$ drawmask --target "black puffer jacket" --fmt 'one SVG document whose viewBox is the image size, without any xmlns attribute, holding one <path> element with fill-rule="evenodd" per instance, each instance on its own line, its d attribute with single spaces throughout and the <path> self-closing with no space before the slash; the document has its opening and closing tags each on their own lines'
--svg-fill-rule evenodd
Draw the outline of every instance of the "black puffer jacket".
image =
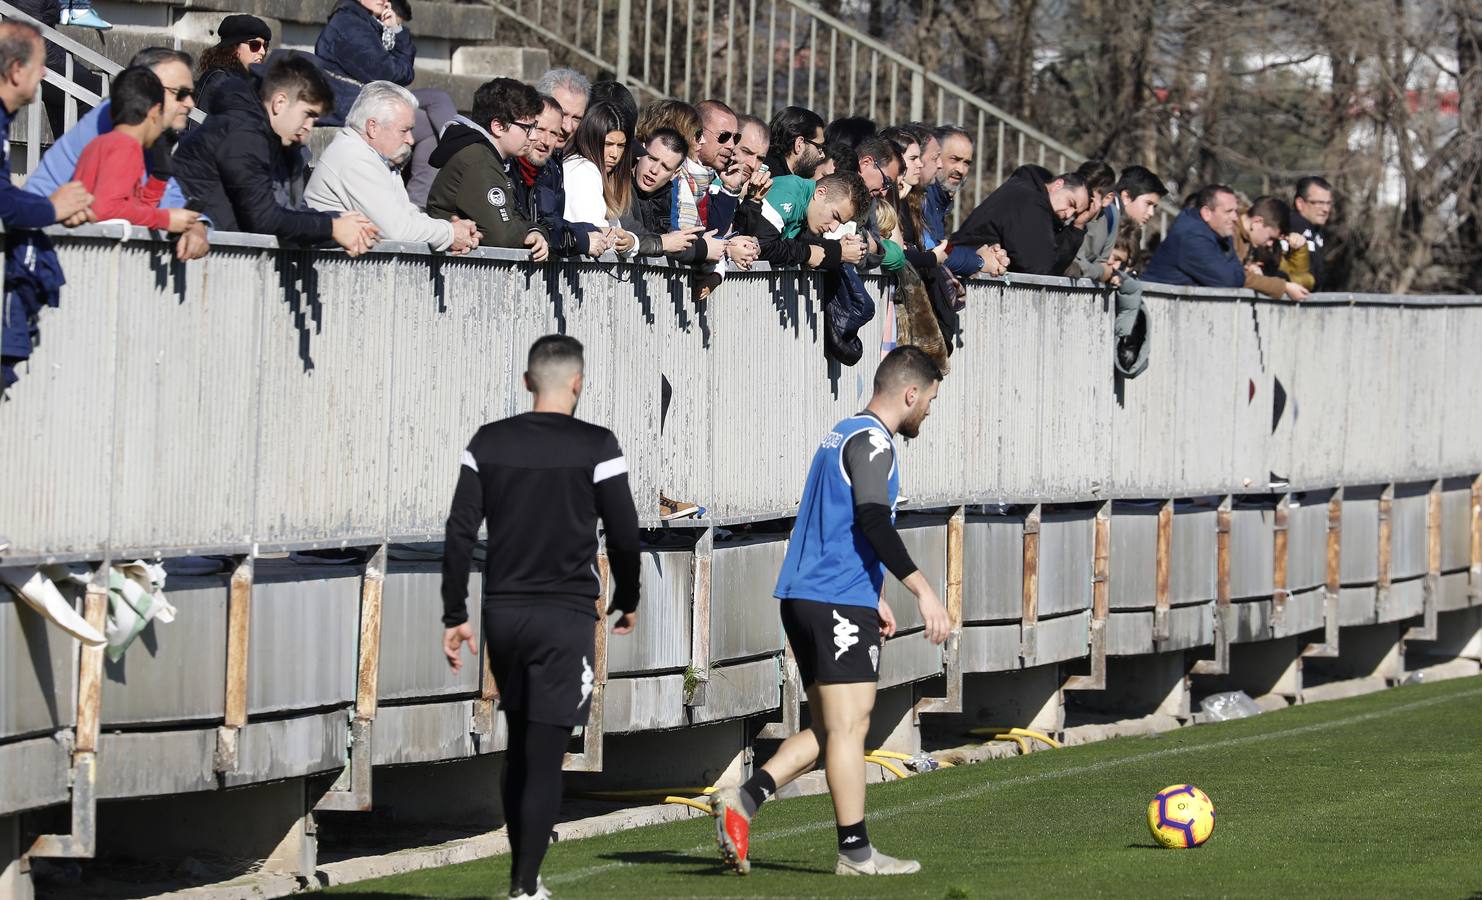
<svg viewBox="0 0 1482 900">
<path fill-rule="evenodd" d="M 1041 167 L 1031 165 L 1018 168 L 972 212 L 950 240 L 955 245 L 973 249 L 998 243 L 1009 256 L 1009 271 L 1041 275 L 1060 274 L 1079 246 L 1078 240 L 1069 250 L 1069 257 L 1064 256 L 1068 243 L 1063 244 L 1060 235 L 1063 226 L 1057 221 L 1046 189 L 1053 176 Z"/>
<path fill-rule="evenodd" d="M 187 197 L 200 203 L 200 207 L 216 229 L 273 235 L 283 241 L 306 244 L 324 243 L 332 238 L 333 214 L 309 210 L 302 201 L 308 173 L 302 146 L 284 146 L 273 129 L 253 84 L 240 79 L 230 79 L 222 84 L 215 101 L 216 111 L 183 138 L 174 156 L 175 176 Z"/>
<path fill-rule="evenodd" d="M 670 183 L 650 194 L 644 194 L 634 180 L 632 209 L 620 219 L 622 225 L 638 237 L 637 254 L 644 257 L 665 256 L 687 265 L 700 265 L 707 261 L 707 249 L 705 243 L 697 238 L 688 249 L 672 254 L 666 254 L 661 245 L 661 236 L 674 230 L 672 222 L 674 183 Z"/>
</svg>

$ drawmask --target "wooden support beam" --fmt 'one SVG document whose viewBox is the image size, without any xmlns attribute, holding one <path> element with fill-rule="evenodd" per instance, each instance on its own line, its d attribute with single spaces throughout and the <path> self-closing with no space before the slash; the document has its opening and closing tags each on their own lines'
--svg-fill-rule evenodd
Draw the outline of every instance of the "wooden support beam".
<svg viewBox="0 0 1482 900">
<path fill-rule="evenodd" d="M 1272 579 L 1273 583 L 1271 623 L 1273 636 L 1281 635 L 1284 631 L 1286 607 L 1290 594 L 1288 587 L 1289 551 L 1289 514 L 1290 494 L 1282 494 L 1277 499 L 1273 514 L 1273 568 Z"/>
<path fill-rule="evenodd" d="M 963 624 L 963 582 L 965 507 L 957 507 L 947 521 L 945 601 L 950 623 L 950 633 L 943 650 L 943 670 L 946 684 L 944 697 L 921 698 L 916 705 L 917 716 L 924 712 L 955 713 L 961 712 L 963 687 L 960 648 Z"/>
<path fill-rule="evenodd" d="M 1337 657 L 1339 652 L 1339 601 L 1341 594 L 1342 502 L 1344 492 L 1339 488 L 1333 491 L 1328 504 L 1327 519 L 1325 584 L 1324 593 L 1324 641 L 1319 644 L 1308 644 L 1300 654 L 1305 657 Z"/>
<path fill-rule="evenodd" d="M 1171 567 L 1174 500 L 1165 500 L 1160 508 L 1157 520 L 1155 569 L 1155 600 L 1152 636 L 1155 644 L 1167 641 L 1170 635 L 1169 615 L 1171 587 Z"/>
<path fill-rule="evenodd" d="M 1383 607 L 1392 583 L 1392 515 L 1394 486 L 1392 484 L 1385 487 L 1378 500 L 1377 574 L 1376 585 L 1376 605 Z"/>
<path fill-rule="evenodd" d="M 231 577 L 228 602 L 226 676 L 224 723 L 219 729 L 214 763 L 217 773 L 235 772 L 237 767 L 237 746 L 240 729 L 246 725 L 248 716 L 248 679 L 254 564 L 252 555 L 239 558 Z"/>
<path fill-rule="evenodd" d="M 1438 610 L 1441 570 L 1442 546 L 1442 486 L 1440 481 L 1435 481 L 1427 494 L 1426 530 L 1426 570 L 1423 583 L 1423 600 L 1422 625 L 1407 630 L 1403 636 L 1403 640 L 1428 641 L 1437 641 L 1439 619 Z"/>
<path fill-rule="evenodd" d="M 1042 505 L 1036 503 L 1026 517 L 1023 529 L 1022 562 L 1022 609 L 1020 654 L 1022 666 L 1027 667 L 1035 665 L 1037 654 L 1036 628 L 1038 619 L 1039 583 L 1039 551 Z"/>
<path fill-rule="evenodd" d="M 379 659 L 381 637 L 383 588 L 387 559 L 387 545 L 381 544 L 368 562 L 362 581 L 355 715 L 350 727 L 350 762 L 330 791 L 323 795 L 315 806 L 316 810 L 369 811 L 372 807 L 373 723 L 377 711 Z"/>
<path fill-rule="evenodd" d="M 1093 542 L 1092 606 L 1088 638 L 1088 649 L 1091 672 L 1087 675 L 1074 675 L 1067 678 L 1063 690 L 1104 690 L 1106 683 L 1105 625 L 1109 612 L 1109 597 L 1111 562 L 1110 524 L 1113 506 L 1109 501 L 1101 504 L 1097 511 L 1094 522 Z"/>
<path fill-rule="evenodd" d="M 694 685 L 685 698 L 686 707 L 705 707 L 711 664 L 710 651 L 712 572 L 714 528 L 706 528 L 697 542 L 694 552 L 693 569 L 692 622 L 690 676 L 686 681 Z"/>
<path fill-rule="evenodd" d="M 1229 642 L 1231 606 L 1231 545 L 1233 496 L 1225 495 L 1217 509 L 1216 520 L 1216 606 L 1213 618 L 1215 658 L 1195 661 L 1190 673 L 1206 675 L 1221 675 L 1229 673 Z"/>
</svg>

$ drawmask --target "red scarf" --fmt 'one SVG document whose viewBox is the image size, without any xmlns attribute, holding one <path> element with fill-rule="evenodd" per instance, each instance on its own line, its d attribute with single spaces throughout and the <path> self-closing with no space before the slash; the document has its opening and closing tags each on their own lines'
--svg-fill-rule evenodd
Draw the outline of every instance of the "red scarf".
<svg viewBox="0 0 1482 900">
<path fill-rule="evenodd" d="M 520 175 L 526 187 L 533 187 L 540 171 L 540 169 L 522 157 L 517 157 L 515 161 Z"/>
</svg>

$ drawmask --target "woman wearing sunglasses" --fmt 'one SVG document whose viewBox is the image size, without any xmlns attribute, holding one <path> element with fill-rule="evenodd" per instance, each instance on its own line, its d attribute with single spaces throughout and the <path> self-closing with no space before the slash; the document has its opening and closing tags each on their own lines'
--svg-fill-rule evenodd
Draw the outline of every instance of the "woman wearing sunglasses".
<svg viewBox="0 0 1482 900">
<path fill-rule="evenodd" d="M 204 51 L 200 57 L 195 95 L 197 106 L 209 114 L 215 112 L 212 101 L 223 85 L 232 79 L 250 80 L 249 66 L 262 63 L 266 59 L 271 43 L 271 32 L 265 21 L 250 15 L 237 14 L 226 16 L 218 28 L 218 44 Z"/>
</svg>

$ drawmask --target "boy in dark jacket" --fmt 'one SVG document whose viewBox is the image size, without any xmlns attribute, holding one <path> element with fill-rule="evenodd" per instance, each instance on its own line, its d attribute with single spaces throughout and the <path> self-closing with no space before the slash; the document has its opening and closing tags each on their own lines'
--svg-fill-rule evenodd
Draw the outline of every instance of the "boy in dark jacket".
<svg viewBox="0 0 1482 900">
<path fill-rule="evenodd" d="M 378 229 L 360 213 L 334 214 L 309 210 L 303 202 L 307 168 L 302 146 L 314 122 L 334 100 L 325 78 L 310 60 L 301 56 L 285 56 L 273 61 L 255 95 L 246 84 L 233 81 L 223 86 L 216 112 L 182 139 L 174 157 L 177 181 L 219 230 L 268 234 L 291 243 L 316 244 L 333 241 L 354 256 L 369 250 L 379 238 Z"/>
<path fill-rule="evenodd" d="M 998 246 L 1008 255 L 1008 271 L 1040 275 L 1059 274 L 1074 255 L 1074 249 L 1061 261 L 1067 247 L 1060 234 L 1074 219 L 1089 207 L 1090 199 L 1084 180 L 1073 172 L 1055 177 L 1039 166 L 1023 166 L 1018 169 L 974 210 L 951 239 L 953 246 L 975 248 Z"/>
<path fill-rule="evenodd" d="M 543 106 L 539 94 L 530 86 L 510 78 L 496 78 L 480 87 L 475 95 L 471 119 L 459 116 L 448 126 L 430 162 L 440 170 L 428 195 L 427 214 L 450 221 L 454 215 L 474 221 L 483 236 L 482 247 L 530 248 L 533 261 L 542 262 L 548 257 L 548 234 L 531 207 L 520 202 L 526 191 L 516 191 L 514 162 L 525 149 Z"/>
</svg>

